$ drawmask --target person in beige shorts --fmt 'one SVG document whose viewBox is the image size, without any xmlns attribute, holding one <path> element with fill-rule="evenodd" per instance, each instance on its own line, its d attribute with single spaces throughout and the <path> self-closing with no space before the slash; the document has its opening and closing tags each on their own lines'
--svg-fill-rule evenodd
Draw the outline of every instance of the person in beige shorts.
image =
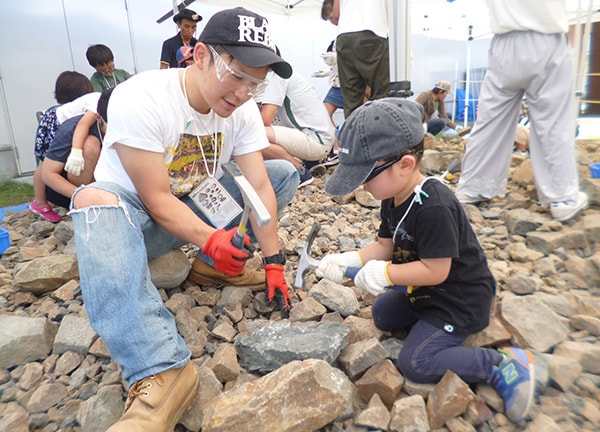
<svg viewBox="0 0 600 432">
<path fill-rule="evenodd" d="M 262 150 L 263 158 L 268 159 L 285 159 L 292 163 L 298 171 L 300 176 L 300 187 L 309 184 L 314 180 L 305 162 L 325 160 L 332 147 L 335 139 L 335 130 L 328 113 L 319 96 L 314 89 L 299 73 L 293 72 L 290 78 L 284 79 L 275 75 L 269 77 L 269 83 L 263 94 L 254 98 L 261 106 L 261 114 L 266 131 L 270 146 Z"/>
</svg>

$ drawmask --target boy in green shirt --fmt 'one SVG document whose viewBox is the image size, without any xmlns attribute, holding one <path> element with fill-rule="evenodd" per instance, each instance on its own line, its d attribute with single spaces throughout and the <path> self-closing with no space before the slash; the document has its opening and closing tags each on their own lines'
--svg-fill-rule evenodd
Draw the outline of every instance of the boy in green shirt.
<svg viewBox="0 0 600 432">
<path fill-rule="evenodd" d="M 114 57 L 112 51 L 106 45 L 96 44 L 89 47 L 86 52 L 86 56 L 89 63 L 96 71 L 90 78 L 95 92 L 100 92 L 113 87 L 129 78 L 132 75 L 123 69 L 115 69 L 114 62 Z"/>
</svg>

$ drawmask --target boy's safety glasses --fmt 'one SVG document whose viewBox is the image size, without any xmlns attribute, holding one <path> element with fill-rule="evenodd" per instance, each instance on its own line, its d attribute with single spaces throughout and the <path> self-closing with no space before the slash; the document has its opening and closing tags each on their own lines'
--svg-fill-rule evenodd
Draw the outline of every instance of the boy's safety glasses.
<svg viewBox="0 0 600 432">
<path fill-rule="evenodd" d="M 381 165 L 374 167 L 373 169 L 364 182 L 365 183 L 370 181 L 402 159 L 405 155 L 413 154 L 422 155 L 424 152 L 417 147 L 412 148 L 407 150 L 399 154 L 388 159 Z"/>
</svg>

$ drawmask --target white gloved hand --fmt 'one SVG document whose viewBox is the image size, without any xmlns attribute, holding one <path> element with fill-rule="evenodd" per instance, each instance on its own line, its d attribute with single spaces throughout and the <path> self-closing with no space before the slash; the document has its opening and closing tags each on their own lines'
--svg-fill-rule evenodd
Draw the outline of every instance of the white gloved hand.
<svg viewBox="0 0 600 432">
<path fill-rule="evenodd" d="M 337 57 L 336 52 L 331 51 L 321 54 L 322 58 L 327 65 L 332 66 L 336 64 L 337 62 Z"/>
<path fill-rule="evenodd" d="M 358 251 L 352 251 L 339 254 L 330 254 L 325 256 L 320 262 L 318 267 L 315 272 L 318 277 L 329 279 L 337 283 L 343 283 L 345 276 L 345 272 L 348 267 L 362 267 L 362 259 Z"/>
<path fill-rule="evenodd" d="M 321 71 L 317 71 L 312 74 L 312 77 L 326 77 L 330 75 L 330 71 L 328 70 L 319 70 Z"/>
<path fill-rule="evenodd" d="M 70 155 L 69 155 L 64 168 L 67 172 L 76 176 L 79 176 L 84 168 L 84 159 L 82 155 L 82 149 L 72 149 Z"/>
<path fill-rule="evenodd" d="M 364 267 L 358 272 L 354 280 L 355 286 L 375 296 L 381 294 L 385 289 L 387 287 L 393 284 L 389 278 L 387 269 L 390 264 L 390 261 L 377 260 L 373 260 L 366 263 Z"/>
</svg>

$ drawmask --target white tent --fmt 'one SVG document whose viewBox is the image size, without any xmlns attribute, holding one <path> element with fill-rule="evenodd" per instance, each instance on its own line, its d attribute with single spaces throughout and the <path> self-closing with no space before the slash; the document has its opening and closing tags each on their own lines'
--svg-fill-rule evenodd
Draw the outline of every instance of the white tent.
<svg viewBox="0 0 600 432">
<path fill-rule="evenodd" d="M 135 72 L 158 68 L 161 42 L 177 32 L 174 23 L 169 19 L 159 24 L 155 21 L 173 7 L 173 0 L 30 0 L 22 2 L 0 1 L 0 134 L 0 180 L 31 172 L 36 168 L 32 151 L 36 125 L 35 112 L 53 105 L 54 80 L 63 70 L 76 70 L 89 76 L 93 73 L 84 56 L 89 44 L 104 43 L 114 51 L 116 67 Z M 473 25 L 474 42 L 471 58 L 474 67 L 485 67 L 487 60 L 486 55 L 489 32 L 486 28 L 488 19 L 484 0 L 388 0 L 392 72 L 393 80 L 410 79 L 415 92 L 428 88 L 439 79 L 462 80 L 466 65 L 467 26 Z M 188 6 L 200 13 L 206 20 L 219 9 L 240 5 L 264 14 L 271 22 L 275 39 L 287 60 L 307 78 L 315 71 L 326 67 L 319 56 L 336 36 L 336 28 L 320 18 L 321 0 L 196 0 Z M 587 7 L 589 0 L 567 0 L 574 21 L 577 9 Z M 328 89 L 327 79 L 311 78 L 311 82 L 321 95 Z M 600 6 L 600 0 L 592 0 L 594 13 Z"/>
</svg>

